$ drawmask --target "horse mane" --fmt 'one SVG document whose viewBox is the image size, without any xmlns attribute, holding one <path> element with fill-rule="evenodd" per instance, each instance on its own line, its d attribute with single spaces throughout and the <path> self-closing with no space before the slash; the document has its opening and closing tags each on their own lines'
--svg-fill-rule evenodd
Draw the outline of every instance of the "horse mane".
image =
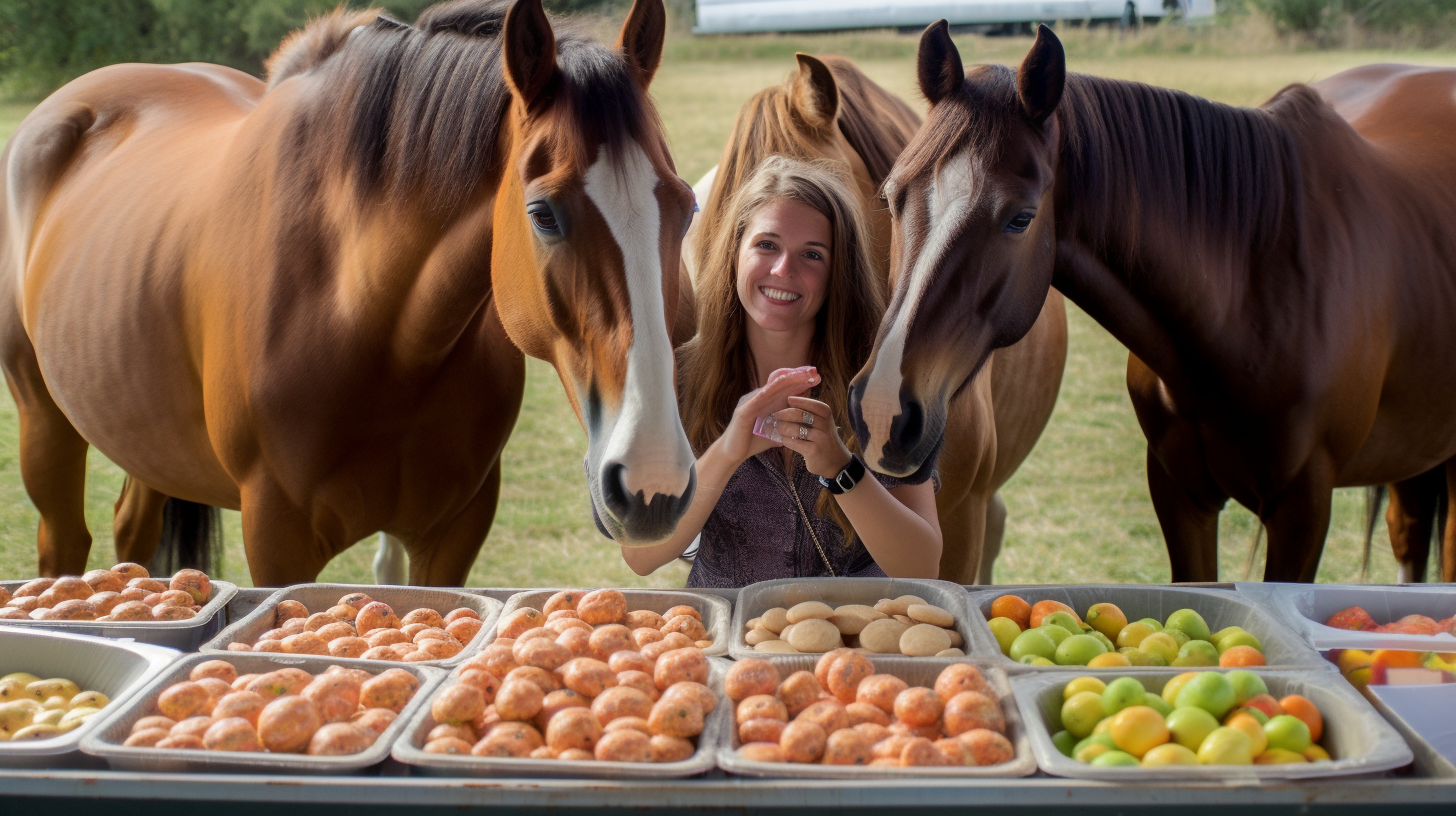
<svg viewBox="0 0 1456 816">
<path fill-rule="evenodd" d="M 497 179 L 503 167 L 504 125 L 511 98 L 502 63 L 502 29 L 513 0 L 457 0 L 428 7 L 412 27 L 377 12 L 333 12 L 289 37 L 270 60 L 270 90 L 295 77 L 313 81 L 314 99 L 301 106 L 284 149 L 322 161 L 342 163 L 351 174 L 358 196 L 422 194 L 432 208 L 451 212 L 475 197 L 482 184 Z M 563 116 L 571 124 L 556 130 L 572 137 L 559 147 L 578 150 L 575 158 L 585 166 L 596 158 L 583 152 L 598 143 L 616 155 L 626 143 L 660 129 L 655 114 L 626 58 L 574 24 L 552 18 L 558 70 L 549 116 Z"/>
<path fill-rule="evenodd" d="M 1308 86 L 1289 86 L 1262 108 L 1233 107 L 1167 88 L 1071 73 L 1057 114 L 1062 126 L 1062 163 L 1069 193 L 1079 204 L 1072 210 L 1059 209 L 1059 216 L 1077 219 L 1070 227 L 1085 237 L 1119 237 L 1117 246 L 1101 247 L 1135 262 L 1143 237 L 1156 230 L 1195 243 L 1198 253 L 1216 265 L 1244 264 L 1251 253 L 1265 253 L 1286 237 L 1292 208 L 1299 208 L 1302 188 L 1298 141 L 1290 123 L 1329 110 Z"/>
<path fill-rule="evenodd" d="M 840 98 L 837 122 L 840 132 L 864 162 L 876 187 L 882 184 L 896 161 L 921 123 L 919 115 L 904 101 L 872 81 L 849 59 L 835 54 L 820 57 L 834 77 Z"/>
</svg>

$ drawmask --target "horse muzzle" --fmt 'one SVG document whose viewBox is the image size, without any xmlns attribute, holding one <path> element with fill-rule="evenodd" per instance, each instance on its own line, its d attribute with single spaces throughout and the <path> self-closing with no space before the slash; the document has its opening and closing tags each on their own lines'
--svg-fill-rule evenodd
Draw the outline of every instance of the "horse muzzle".
<svg viewBox="0 0 1456 816">
<path fill-rule="evenodd" d="M 943 440 L 945 417 L 943 401 L 927 410 L 923 402 L 902 388 L 898 400 L 890 404 L 865 403 L 865 384 L 857 381 L 850 387 L 849 410 L 851 425 L 870 468 L 884 474 L 916 481 L 934 467 Z"/>
<path fill-rule="evenodd" d="M 689 466 L 686 485 L 677 493 L 648 492 L 644 489 L 633 490 L 631 474 L 627 465 L 619 462 L 606 462 L 601 471 L 600 489 L 602 501 L 612 521 L 608 525 L 617 541 L 625 547 L 657 545 L 670 538 L 692 501 L 696 482 L 695 467 Z"/>
</svg>

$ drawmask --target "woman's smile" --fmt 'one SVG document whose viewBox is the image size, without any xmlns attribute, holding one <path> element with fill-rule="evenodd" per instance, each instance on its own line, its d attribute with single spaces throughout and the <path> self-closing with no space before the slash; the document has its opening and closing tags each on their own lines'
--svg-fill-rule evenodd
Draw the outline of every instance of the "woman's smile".
<svg viewBox="0 0 1456 816">
<path fill-rule="evenodd" d="M 800 299 L 803 296 L 797 293 L 777 288 L 765 286 L 760 286 L 759 290 L 764 296 L 773 301 L 787 303 L 791 303 Z"/>
</svg>

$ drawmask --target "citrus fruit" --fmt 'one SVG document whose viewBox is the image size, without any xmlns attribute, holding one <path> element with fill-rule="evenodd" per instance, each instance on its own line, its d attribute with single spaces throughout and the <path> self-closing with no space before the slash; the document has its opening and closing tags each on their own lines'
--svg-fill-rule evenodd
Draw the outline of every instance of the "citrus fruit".
<svg viewBox="0 0 1456 816">
<path fill-rule="evenodd" d="M 1198 640 L 1191 640 L 1180 648 L 1178 655 L 1170 664 L 1174 666 L 1201 667 L 1210 667 L 1217 666 L 1219 658 L 1217 651 L 1210 642 Z"/>
<path fill-rule="evenodd" d="M 1071 634 L 1080 634 L 1083 630 L 1083 626 L 1079 618 L 1068 612 L 1058 610 L 1044 616 L 1038 625 L 1039 628 L 1054 625 L 1066 630 Z"/>
<path fill-rule="evenodd" d="M 1289 695 L 1279 700 L 1279 705 L 1283 712 L 1303 720 L 1309 729 L 1311 740 L 1316 743 L 1320 741 L 1323 731 L 1322 715 L 1314 704 L 1306 698 L 1300 695 Z"/>
<path fill-rule="evenodd" d="M 1262 666 L 1266 665 L 1265 657 L 1261 652 L 1250 646 L 1239 645 L 1231 647 L 1220 654 L 1218 666 L 1223 667 Z"/>
<path fill-rule="evenodd" d="M 1046 623 L 1034 630 L 1047 635 L 1056 645 L 1060 645 L 1064 640 L 1072 635 L 1072 632 L 1059 625 L 1049 623 Z"/>
<path fill-rule="evenodd" d="M 1003 654 L 1008 655 L 1012 644 L 1016 638 L 1023 630 L 1012 620 L 1005 617 L 996 617 L 987 622 Z"/>
<path fill-rule="evenodd" d="M 1138 758 L 1119 750 L 1110 750 L 1094 758 L 1090 764 L 1099 767 L 1119 767 L 1126 766 L 1135 767 L 1140 765 Z"/>
<path fill-rule="evenodd" d="M 1147 624 L 1140 621 L 1127 624 L 1122 628 L 1115 638 L 1115 644 L 1118 648 L 1127 647 L 1138 647 L 1144 638 L 1154 633 L 1153 629 Z"/>
<path fill-rule="evenodd" d="M 1239 706 L 1260 695 L 1267 695 L 1268 689 L 1264 681 L 1255 673 L 1243 670 L 1229 671 L 1226 676 L 1233 687 L 1235 694 L 1235 705 Z"/>
<path fill-rule="evenodd" d="M 1164 667 L 1168 665 L 1166 661 L 1160 656 L 1147 653 L 1136 647 L 1126 647 L 1118 651 L 1128 659 L 1130 665 L 1137 666 Z"/>
<path fill-rule="evenodd" d="M 1056 643 L 1045 633 L 1036 629 L 1028 629 L 1016 637 L 1012 644 L 1008 653 L 1013 660 L 1021 661 L 1025 656 L 1039 656 L 1050 660 L 1056 652 Z"/>
<path fill-rule="evenodd" d="M 1318 745 L 1312 745 L 1302 753 L 1307 761 L 1312 762 L 1331 759 L 1330 755 L 1325 749 Z"/>
<path fill-rule="evenodd" d="M 1234 713 L 1245 713 L 1253 717 L 1262 725 L 1267 724 L 1270 718 L 1262 711 L 1258 708 L 1242 707 L 1237 709 Z M 1232 717 L 1233 713 L 1228 716 Z M 1225 723 L 1227 725 L 1227 717 Z"/>
<path fill-rule="evenodd" d="M 1243 630 L 1229 634 L 1215 644 L 1217 650 L 1221 653 L 1237 646 L 1248 646 L 1262 652 L 1262 646 L 1257 637 Z"/>
<path fill-rule="evenodd" d="M 1056 601 L 1044 600 L 1033 604 L 1030 610 L 1030 627 L 1034 628 L 1040 626 L 1043 618 L 1057 611 L 1064 611 L 1070 613 L 1079 624 L 1081 619 L 1076 615 L 1075 611 L 1066 605 Z"/>
<path fill-rule="evenodd" d="M 1052 736 L 1053 745 L 1058 749 L 1058 751 L 1069 758 L 1073 756 L 1073 750 L 1078 741 L 1071 733 L 1065 730 L 1060 730 Z"/>
<path fill-rule="evenodd" d="M 999 597 L 992 602 L 990 609 L 991 616 L 1008 618 L 1017 624 L 1020 629 L 1025 629 L 1031 626 L 1030 620 L 1032 607 L 1028 602 L 1016 595 L 1008 594 Z"/>
<path fill-rule="evenodd" d="M 1164 717 L 1151 707 L 1140 705 L 1135 705 L 1123 709 L 1113 716 L 1109 731 L 1118 748 L 1136 757 L 1141 757 L 1151 749 L 1168 741 L 1170 736 Z"/>
<path fill-rule="evenodd" d="M 1301 754 L 1313 744 L 1309 727 L 1302 719 L 1288 714 L 1272 717 L 1264 727 L 1270 748 L 1282 749 Z"/>
<path fill-rule="evenodd" d="M 1166 682 L 1161 693 L 1165 701 L 1176 706 L 1176 698 L 1178 693 L 1187 682 L 1198 674 L 1195 672 L 1186 672 L 1175 676 Z"/>
<path fill-rule="evenodd" d="M 1142 758 L 1142 766 L 1151 767 L 1170 765 L 1198 765 L 1198 759 L 1194 751 L 1178 743 L 1164 743 L 1149 750 Z"/>
<path fill-rule="evenodd" d="M 1176 708 L 1166 716 L 1166 722 L 1170 732 L 1171 739 L 1179 744 L 1196 751 L 1206 737 L 1219 727 L 1219 722 L 1208 712 L 1196 707 Z"/>
<path fill-rule="evenodd" d="M 1127 657 L 1121 654 L 1114 652 L 1104 652 L 1091 659 L 1087 664 L 1089 668 L 1098 668 L 1129 667 L 1131 664 Z"/>
<path fill-rule="evenodd" d="M 1111 652 L 1117 650 L 1115 643 L 1105 635 L 1098 631 L 1088 628 L 1085 633 L 1100 642 L 1106 651 Z"/>
<path fill-rule="evenodd" d="M 1166 632 L 1156 632 L 1146 636 L 1138 645 L 1137 649 L 1147 654 L 1160 656 L 1166 665 L 1178 656 L 1179 646 L 1171 635 Z"/>
<path fill-rule="evenodd" d="M 1247 734 L 1251 741 L 1251 751 L 1254 756 L 1261 754 L 1268 746 L 1268 739 L 1263 726 L 1253 715 L 1245 712 L 1236 712 L 1228 717 L 1224 724 L 1227 727 L 1234 728 Z"/>
<path fill-rule="evenodd" d="M 1158 694 L 1151 692 L 1147 692 L 1142 704 L 1152 708 L 1165 717 L 1172 713 L 1173 707 L 1168 703 Z"/>
<path fill-rule="evenodd" d="M 1269 748 L 1254 758 L 1255 765 L 1305 763 L 1309 761 L 1302 754 L 1278 748 Z"/>
<path fill-rule="evenodd" d="M 1056 648 L 1054 660 L 1059 665 L 1087 665 L 1093 658 L 1105 653 L 1104 646 L 1089 635 L 1073 635 L 1068 637 Z"/>
<path fill-rule="evenodd" d="M 1071 756 L 1078 761 L 1086 763 L 1105 751 L 1116 749 L 1116 745 L 1110 735 L 1105 733 L 1099 735 L 1095 733 L 1075 743 Z"/>
<path fill-rule="evenodd" d="M 1080 691 L 1093 691 L 1100 695 L 1106 687 L 1106 683 L 1100 679 L 1092 676 L 1080 676 L 1071 681 L 1063 688 L 1063 700 L 1068 699 Z"/>
<path fill-rule="evenodd" d="M 1137 621 L 1146 624 L 1155 632 L 1161 632 L 1165 630 L 1162 623 L 1155 618 L 1144 618 Z"/>
<path fill-rule="evenodd" d="M 1164 631 L 1172 629 L 1180 630 L 1187 634 L 1190 639 L 1207 641 L 1212 636 L 1208 626 L 1200 614 L 1193 610 L 1184 608 L 1177 610 L 1168 616 L 1164 624 Z"/>
<path fill-rule="evenodd" d="M 1267 693 L 1262 693 L 1253 696 L 1244 701 L 1242 705 L 1245 709 L 1259 710 L 1268 718 L 1272 718 L 1281 714 L 1285 713 L 1277 700 Z M 1230 675 L 1235 673 L 1230 671 Z"/>
<path fill-rule="evenodd" d="M 1124 613 L 1115 605 L 1111 603 L 1098 603 L 1089 608 L 1084 620 L 1097 631 L 1109 638 L 1114 638 L 1128 622 Z"/>
<path fill-rule="evenodd" d="M 1051 660 L 1042 656 L 1029 654 L 1023 657 L 1019 662 L 1025 665 L 1040 666 L 1053 666 L 1058 665 Z"/>
<path fill-rule="evenodd" d="M 1175 708 L 1195 706 L 1203 709 L 1218 719 L 1223 718 L 1234 705 L 1234 693 L 1233 686 L 1223 674 L 1216 672 L 1200 672 L 1184 684 L 1174 703 Z"/>
<path fill-rule="evenodd" d="M 1130 677 L 1120 677 L 1109 683 L 1100 698 L 1106 715 L 1111 716 L 1128 707 L 1143 704 L 1147 691 L 1137 679 Z"/>
<path fill-rule="evenodd" d="M 1060 714 L 1063 728 L 1079 739 L 1090 735 L 1098 722 L 1106 716 L 1101 695 L 1090 691 L 1076 693 L 1064 702 Z"/>
<path fill-rule="evenodd" d="M 1204 739 L 1197 752 L 1199 763 L 1206 765 L 1251 765 L 1253 760 L 1252 743 L 1249 735 L 1237 729 L 1228 727 L 1218 727 Z"/>
</svg>

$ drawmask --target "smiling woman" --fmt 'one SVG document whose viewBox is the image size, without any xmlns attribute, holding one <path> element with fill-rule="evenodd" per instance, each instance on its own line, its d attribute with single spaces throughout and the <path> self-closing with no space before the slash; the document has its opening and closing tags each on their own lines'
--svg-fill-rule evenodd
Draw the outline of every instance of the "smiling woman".
<svg viewBox="0 0 1456 816">
<path fill-rule="evenodd" d="M 778 577 L 833 575 L 936 576 L 942 542 L 930 480 L 913 483 L 879 475 L 870 480 L 847 431 L 847 383 L 868 355 L 871 338 L 863 327 L 876 325 L 885 306 L 864 245 L 865 228 L 853 194 L 833 167 L 775 156 L 765 160 L 734 196 L 698 277 L 699 334 L 679 350 L 679 395 L 688 436 L 697 454 L 698 490 L 672 538 L 662 546 L 622 549 L 628 565 L 644 576 L 676 558 L 701 534 L 701 546 L 688 582 L 692 586 L 730 587 Z"/>
</svg>

